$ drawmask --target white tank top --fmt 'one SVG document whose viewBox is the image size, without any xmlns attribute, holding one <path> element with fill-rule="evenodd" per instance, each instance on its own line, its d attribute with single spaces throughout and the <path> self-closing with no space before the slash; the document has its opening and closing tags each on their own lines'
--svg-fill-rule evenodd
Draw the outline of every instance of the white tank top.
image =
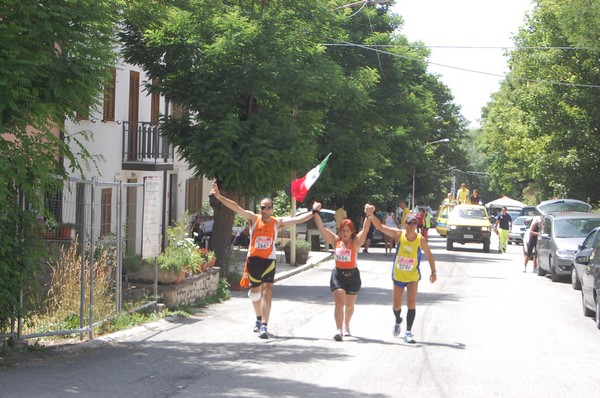
<svg viewBox="0 0 600 398">
<path fill-rule="evenodd" d="M 386 216 L 384 220 L 384 225 L 388 226 L 389 227 L 397 227 L 397 226 L 393 219 L 393 216 L 388 213 L 386 213 Z"/>
</svg>

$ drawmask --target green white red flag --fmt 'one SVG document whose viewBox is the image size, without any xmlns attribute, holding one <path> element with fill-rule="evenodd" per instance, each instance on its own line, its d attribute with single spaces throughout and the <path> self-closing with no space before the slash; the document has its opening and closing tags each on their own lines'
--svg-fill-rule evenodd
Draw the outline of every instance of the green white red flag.
<svg viewBox="0 0 600 398">
<path fill-rule="evenodd" d="M 292 197 L 299 202 L 303 202 L 309 190 L 312 186 L 317 180 L 320 176 L 326 165 L 331 154 L 330 152 L 325 159 L 321 163 L 311 170 L 303 177 L 292 181 L 291 187 L 291 191 Z"/>
</svg>

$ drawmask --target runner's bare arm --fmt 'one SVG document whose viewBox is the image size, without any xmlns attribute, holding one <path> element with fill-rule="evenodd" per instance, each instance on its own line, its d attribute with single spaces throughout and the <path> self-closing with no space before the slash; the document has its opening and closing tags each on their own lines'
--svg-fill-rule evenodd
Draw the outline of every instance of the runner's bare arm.
<svg viewBox="0 0 600 398">
<path fill-rule="evenodd" d="M 244 209 L 236 203 L 236 202 L 221 195 L 218 186 L 216 182 L 214 182 L 213 187 L 210 194 L 212 195 L 227 207 L 238 214 L 251 223 L 253 223 L 255 219 L 256 215 L 252 212 Z"/>
</svg>

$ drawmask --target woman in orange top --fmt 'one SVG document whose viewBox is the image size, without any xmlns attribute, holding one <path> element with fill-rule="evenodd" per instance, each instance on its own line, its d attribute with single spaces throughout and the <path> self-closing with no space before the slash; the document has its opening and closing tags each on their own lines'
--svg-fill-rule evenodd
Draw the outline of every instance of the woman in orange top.
<svg viewBox="0 0 600 398">
<path fill-rule="evenodd" d="M 267 328 L 272 302 L 272 286 L 274 282 L 276 267 L 276 249 L 275 245 L 278 229 L 309 220 L 314 215 L 310 212 L 293 217 L 284 218 L 272 216 L 273 210 L 273 201 L 269 198 L 263 198 L 260 203 L 260 214 L 256 214 L 239 206 L 236 202 L 221 195 L 217 184 L 215 181 L 211 194 L 223 204 L 247 220 L 250 226 L 250 241 L 247 262 L 250 284 L 248 295 L 253 305 L 256 315 L 254 331 L 259 333 L 259 337 L 265 339 L 269 338 Z"/>
<path fill-rule="evenodd" d="M 350 219 L 344 219 L 338 227 L 339 235 L 328 229 L 324 225 L 319 214 L 321 203 L 315 202 L 313 206 L 314 219 L 318 229 L 326 242 L 334 247 L 335 266 L 331 273 L 330 286 L 335 305 L 334 314 L 336 325 L 336 333 L 333 338 L 337 341 L 342 341 L 342 336 L 351 336 L 349 326 L 354 310 L 355 302 L 361 286 L 360 272 L 357 267 L 357 254 L 360 248 L 365 242 L 371 221 L 366 218 L 362 229 L 357 235 L 355 227 Z M 342 333 L 342 325 L 344 325 L 344 329 Z"/>
</svg>

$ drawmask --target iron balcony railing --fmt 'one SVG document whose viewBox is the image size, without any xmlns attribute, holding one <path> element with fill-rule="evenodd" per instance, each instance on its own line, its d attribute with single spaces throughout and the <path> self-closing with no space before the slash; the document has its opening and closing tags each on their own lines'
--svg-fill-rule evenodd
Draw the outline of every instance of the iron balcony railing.
<svg viewBox="0 0 600 398">
<path fill-rule="evenodd" d="M 174 149 L 170 142 L 167 138 L 161 136 L 158 125 L 150 122 L 139 122 L 123 121 L 123 142 L 122 161 L 125 163 L 174 163 Z"/>
</svg>

